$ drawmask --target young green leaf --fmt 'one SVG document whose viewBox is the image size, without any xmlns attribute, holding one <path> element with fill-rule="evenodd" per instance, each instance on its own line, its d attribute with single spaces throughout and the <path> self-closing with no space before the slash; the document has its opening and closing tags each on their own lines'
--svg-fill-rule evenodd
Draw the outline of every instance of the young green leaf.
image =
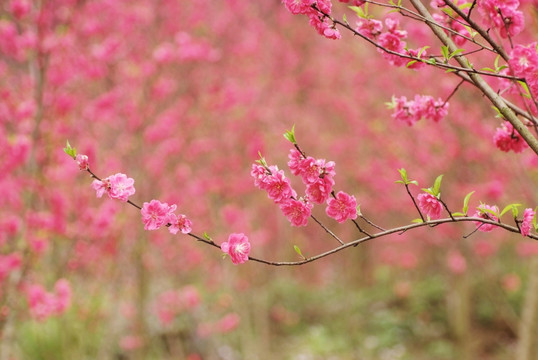
<svg viewBox="0 0 538 360">
<path fill-rule="evenodd" d="M 294 249 L 297 254 L 303 259 L 307 259 L 306 258 L 302 253 L 300 249 L 297 245 L 294 245 Z"/>
<path fill-rule="evenodd" d="M 499 216 L 500 217 L 501 217 L 507 212 L 511 210 L 515 207 L 521 206 L 521 204 L 509 204 L 502 210 Z"/>
<path fill-rule="evenodd" d="M 295 125 L 293 125 L 291 130 L 289 130 L 284 133 L 284 137 L 293 144 L 296 144 L 295 134 L 294 131 Z"/>
<path fill-rule="evenodd" d="M 467 214 L 468 208 L 468 206 L 470 198 L 475 191 L 472 191 L 465 196 L 463 204 L 463 208 L 462 212 L 465 214 Z"/>
<path fill-rule="evenodd" d="M 441 52 L 443 56 L 445 59 L 446 60 L 450 59 L 449 58 L 449 51 L 447 46 L 443 45 L 442 47 L 441 45 Z"/>
<path fill-rule="evenodd" d="M 70 141 L 66 141 L 66 147 L 62 149 L 66 154 L 73 158 L 76 158 L 77 152 L 76 153 L 76 148 L 71 147 L 71 146 L 69 142 Z"/>
<path fill-rule="evenodd" d="M 410 222 L 415 223 L 423 223 L 423 220 L 419 218 L 415 219 L 414 219 Z"/>
<path fill-rule="evenodd" d="M 208 232 L 204 232 L 203 234 L 203 238 L 209 241 L 212 241 L 212 238 L 206 233 Z"/>
<path fill-rule="evenodd" d="M 434 196 L 438 196 L 442 180 L 443 176 L 444 175 L 439 175 L 436 179 L 434 183 L 434 185 L 432 191 L 434 192 Z"/>
<path fill-rule="evenodd" d="M 536 216 L 538 209 L 538 207 L 536 207 L 534 211 L 535 212 L 535 216 L 533 218 L 533 226 L 535 231 L 538 231 L 537 216 Z"/>
<path fill-rule="evenodd" d="M 453 215 L 451 216 L 456 217 L 463 217 L 467 215 L 461 212 L 455 212 L 451 214 Z"/>
</svg>

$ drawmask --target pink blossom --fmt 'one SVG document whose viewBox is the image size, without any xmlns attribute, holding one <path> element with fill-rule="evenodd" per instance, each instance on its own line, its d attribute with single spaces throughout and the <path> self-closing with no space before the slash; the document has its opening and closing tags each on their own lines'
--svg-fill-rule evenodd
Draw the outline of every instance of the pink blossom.
<svg viewBox="0 0 538 360">
<path fill-rule="evenodd" d="M 326 176 L 322 178 L 318 178 L 318 181 L 312 184 L 307 184 L 306 194 L 308 195 L 308 199 L 314 203 L 321 204 L 325 202 L 329 197 L 331 192 L 334 185 L 334 181 L 330 176 Z"/>
<path fill-rule="evenodd" d="M 529 67 L 534 66 L 538 66 L 538 54 L 536 50 L 537 42 L 525 46 L 516 44 L 510 54 L 510 58 L 509 62 L 510 68 L 513 72 L 515 76 L 521 77 L 525 77 L 528 73 Z"/>
<path fill-rule="evenodd" d="M 350 1 L 353 6 L 361 6 L 366 2 L 363 0 L 339 0 L 340 2 L 345 3 L 350 3 Z"/>
<path fill-rule="evenodd" d="M 429 217 L 431 219 L 438 219 L 441 217 L 441 213 L 443 208 L 442 205 L 437 198 L 432 195 L 428 193 L 422 193 L 417 196 L 418 206 L 422 213 Z"/>
<path fill-rule="evenodd" d="M 493 211 L 498 214 L 499 210 L 497 206 L 491 206 L 484 204 L 482 204 L 476 208 L 478 209 L 473 216 L 491 220 L 496 222 L 498 219 L 496 216 L 488 212 L 484 212 L 485 209 Z M 474 221 L 475 225 L 476 225 L 478 230 L 485 232 L 489 232 L 493 230 L 496 226 L 492 224 L 483 223 L 478 221 Z"/>
<path fill-rule="evenodd" d="M 380 34 L 383 26 L 381 21 L 373 19 L 368 19 L 361 18 L 356 22 L 357 28 L 356 26 L 356 31 L 362 35 L 370 39 L 374 39 L 376 37 Z"/>
<path fill-rule="evenodd" d="M 102 180 L 94 180 L 91 185 L 94 190 L 96 190 L 96 195 L 99 199 L 106 192 L 110 198 L 117 199 L 123 201 L 127 201 L 129 196 L 133 195 L 135 192 L 134 183 L 134 179 L 128 178 L 125 174 L 117 173 L 106 178 Z"/>
<path fill-rule="evenodd" d="M 38 320 L 42 321 L 51 316 L 61 314 L 69 307 L 71 299 L 71 288 L 69 282 L 64 279 L 59 279 L 55 285 L 55 293 L 48 293 L 41 285 L 37 284 L 28 286 L 26 290 L 27 301 L 29 306 L 31 315 Z"/>
<path fill-rule="evenodd" d="M 253 164 L 252 166 L 251 175 L 254 179 L 254 183 L 256 187 L 261 188 L 264 186 L 264 179 L 268 176 L 268 172 L 264 166 L 257 164 Z"/>
<path fill-rule="evenodd" d="M 302 161 L 304 158 L 301 153 L 297 150 L 295 149 L 291 149 L 289 154 L 288 156 L 290 160 L 288 162 L 288 166 L 292 174 L 296 176 L 300 174 L 301 172 L 300 165 Z"/>
<path fill-rule="evenodd" d="M 133 195 L 135 192 L 134 183 L 134 179 L 128 177 L 124 174 L 118 173 L 108 177 L 109 187 L 108 193 L 109 197 L 123 201 L 127 201 L 129 196 Z"/>
<path fill-rule="evenodd" d="M 7 278 L 12 271 L 20 267 L 22 262 L 21 254 L 16 253 L 10 253 L 12 254 L 2 255 L 0 253 L 0 282 Z"/>
<path fill-rule="evenodd" d="M 513 36 L 517 35 L 524 28 L 524 22 L 523 13 L 518 10 L 520 4 L 518 0 L 480 0 L 478 3 L 478 11 L 482 14 L 486 24 L 495 28 L 498 28 L 502 37 L 506 38 L 508 35 Z"/>
<path fill-rule="evenodd" d="M 392 52 L 394 53 L 387 52 L 383 49 L 379 50 L 382 54 L 385 59 L 388 60 L 391 65 L 398 66 L 402 66 L 408 63 L 409 60 L 393 53 L 404 54 L 406 43 L 401 40 L 401 36 L 399 36 L 393 33 L 388 32 L 386 33 L 382 33 L 378 38 L 378 44 L 384 48 Z"/>
<path fill-rule="evenodd" d="M 311 11 L 311 5 L 316 1 L 314 0 L 283 0 L 283 2 L 287 9 L 293 14 L 305 14 Z"/>
<path fill-rule="evenodd" d="M 77 154 L 76 157 L 76 161 L 78 165 L 80 170 L 88 170 L 89 168 L 89 161 L 88 156 L 79 154 Z"/>
<path fill-rule="evenodd" d="M 177 234 L 180 230 L 183 234 L 187 234 L 191 232 L 192 223 L 184 214 L 177 215 L 173 213 L 169 213 L 168 219 L 165 222 L 170 223 L 169 230 L 171 234 Z"/>
<path fill-rule="evenodd" d="M 12 13 L 16 18 L 20 19 L 30 12 L 32 7 L 31 1 L 27 0 L 11 0 L 9 6 Z"/>
<path fill-rule="evenodd" d="M 283 171 L 279 170 L 278 172 L 272 174 L 265 177 L 264 182 L 264 188 L 267 192 L 270 199 L 271 199 L 276 203 L 280 203 L 286 201 L 291 197 L 296 195 L 295 191 L 291 187 L 289 179 L 286 178 Z"/>
<path fill-rule="evenodd" d="M 308 15 L 310 20 L 309 24 L 316 29 L 319 34 L 324 36 L 330 39 L 340 39 L 341 37 L 338 29 L 333 25 L 335 24 L 330 24 L 328 19 L 324 17 L 320 18 L 319 14 L 316 12 Z M 320 4 L 318 1 L 318 5 Z"/>
<path fill-rule="evenodd" d="M 346 193 L 342 191 L 340 191 L 336 194 L 336 198 L 330 198 L 327 202 L 326 214 L 340 223 L 342 223 L 349 219 L 357 219 L 357 203 L 355 197 Z"/>
<path fill-rule="evenodd" d="M 280 208 L 283 213 L 288 219 L 291 223 L 291 225 L 297 227 L 302 226 L 306 226 L 309 218 L 311 214 L 312 205 L 299 200 L 291 199 L 286 202 L 280 204 Z"/>
<path fill-rule="evenodd" d="M 170 216 L 176 209 L 176 205 L 169 206 L 167 203 L 162 203 L 157 200 L 151 200 L 151 203 L 144 202 L 141 212 L 145 230 L 155 230 L 168 223 Z"/>
<path fill-rule="evenodd" d="M 524 236 L 528 236 L 532 227 L 532 222 L 535 215 L 534 209 L 528 208 L 524 210 L 523 220 L 520 226 L 520 230 L 522 235 Z"/>
<path fill-rule="evenodd" d="M 233 264 L 240 264 L 244 263 L 249 260 L 249 255 L 251 247 L 247 237 L 242 233 L 232 233 L 229 237 L 227 242 L 223 242 L 221 245 L 221 250 L 225 253 L 229 254 L 231 258 Z"/>
<path fill-rule="evenodd" d="M 502 151 L 507 152 L 511 150 L 517 153 L 519 153 L 526 149 L 528 145 L 515 129 L 513 127 L 511 123 L 505 121 L 499 129 L 498 127 L 493 139 L 497 147 Z"/>
<path fill-rule="evenodd" d="M 105 181 L 103 181 L 95 179 L 92 183 L 91 186 L 95 191 L 96 189 L 96 196 L 99 198 L 101 198 L 104 193 L 108 191 L 108 183 Z"/>
</svg>

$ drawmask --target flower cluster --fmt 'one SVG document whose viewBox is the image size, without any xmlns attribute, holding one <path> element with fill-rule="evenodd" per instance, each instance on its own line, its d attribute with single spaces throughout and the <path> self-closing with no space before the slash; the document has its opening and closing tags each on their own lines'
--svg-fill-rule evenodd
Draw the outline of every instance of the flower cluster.
<svg viewBox="0 0 538 360">
<path fill-rule="evenodd" d="M 128 178 L 125 174 L 117 173 L 106 178 L 102 180 L 94 180 L 91 185 L 94 190 L 96 190 L 96 195 L 100 198 L 106 192 L 110 198 L 117 199 L 123 201 L 127 201 L 129 196 L 133 195 L 135 192 L 134 183 L 134 179 Z"/>
<path fill-rule="evenodd" d="M 422 193 L 417 196 L 418 206 L 421 212 L 428 217 L 433 220 L 441 218 L 441 213 L 443 208 L 441 202 L 434 196 L 428 193 Z"/>
<path fill-rule="evenodd" d="M 520 226 L 520 231 L 523 236 L 528 236 L 530 232 L 532 226 L 532 222 L 535 215 L 534 209 L 528 208 L 524 210 L 523 220 Z"/>
<path fill-rule="evenodd" d="M 331 39 L 340 39 L 341 37 L 339 30 L 335 26 L 335 24 L 331 24 L 329 19 L 323 14 L 330 15 L 332 6 L 331 0 L 282 0 L 287 9 L 293 14 L 303 14 L 308 16 L 310 25 L 316 29 L 319 34 Z M 354 3 L 359 3 L 361 1 L 353 0 Z M 322 12 L 317 11 L 314 6 Z"/>
<path fill-rule="evenodd" d="M 30 314 L 39 321 L 42 321 L 51 316 L 61 314 L 69 307 L 71 300 L 71 288 L 69 283 L 66 279 L 61 279 L 56 282 L 54 289 L 54 293 L 49 293 L 40 284 L 29 285 L 26 291 L 27 300 L 30 310 Z"/>
<path fill-rule="evenodd" d="M 339 222 L 343 222 L 348 219 L 355 219 L 357 215 L 357 204 L 355 198 L 343 192 L 338 193 L 334 198 L 330 198 L 333 191 L 335 171 L 335 162 L 318 159 L 304 155 L 296 149 L 291 149 L 289 156 L 288 166 L 292 174 L 300 177 L 306 188 L 304 197 L 297 198 L 297 192 L 291 188 L 290 182 L 284 175 L 283 171 L 274 166 L 253 164 L 251 174 L 254 178 L 254 184 L 259 188 L 267 191 L 269 198 L 279 205 L 281 210 L 293 226 L 306 226 L 314 204 L 320 204 L 327 203 L 326 214 Z"/>
<path fill-rule="evenodd" d="M 180 231 L 184 234 L 190 233 L 192 224 L 190 220 L 183 214 L 177 215 L 174 213 L 177 208 L 176 204 L 170 205 L 163 203 L 157 200 L 151 200 L 149 203 L 145 201 L 141 210 L 142 220 L 143 221 L 145 230 L 155 230 L 167 224 L 170 233 L 176 234 Z"/>
<path fill-rule="evenodd" d="M 250 249 L 251 247 L 248 238 L 245 234 L 241 233 L 232 233 L 229 237 L 227 242 L 223 242 L 221 245 L 221 250 L 230 256 L 233 264 L 241 264 L 246 262 L 249 258 Z"/>
<path fill-rule="evenodd" d="M 505 122 L 500 126 L 502 127 L 495 129 L 497 130 L 494 136 L 494 142 L 497 147 L 502 151 L 507 152 L 511 150 L 517 153 L 519 153 L 526 149 L 528 145 L 520 135 L 513 127 L 511 123 Z"/>
<path fill-rule="evenodd" d="M 516 44 L 510 54 L 509 67 L 514 76 L 524 78 L 529 88 L 530 92 L 536 96 L 538 96 L 538 43 L 534 42 L 527 46 Z"/>
<path fill-rule="evenodd" d="M 501 37 L 506 38 L 509 36 L 514 36 L 520 33 L 524 27 L 524 17 L 522 12 L 518 10 L 520 4 L 518 0 L 478 0 L 478 9 L 485 20 L 485 23 L 491 27 L 499 29 Z"/>
<path fill-rule="evenodd" d="M 446 116 L 448 112 L 448 108 L 449 104 L 441 99 L 439 98 L 436 102 L 431 96 L 425 95 L 415 95 L 414 100 L 409 100 L 409 102 L 405 96 L 398 98 L 393 97 L 392 102 L 388 104 L 389 108 L 394 109 L 393 118 L 410 126 L 414 125 L 418 121 L 422 118 L 430 119 L 437 122 Z"/>
<path fill-rule="evenodd" d="M 477 210 L 473 216 L 494 221 L 498 221 L 498 217 L 491 213 L 484 210 L 489 210 L 497 214 L 500 212 L 497 206 L 491 206 L 484 204 L 478 206 Z M 496 226 L 492 224 L 488 224 L 481 222 L 477 221 L 473 223 L 477 226 L 477 229 L 484 232 L 488 232 L 492 231 Z"/>
</svg>

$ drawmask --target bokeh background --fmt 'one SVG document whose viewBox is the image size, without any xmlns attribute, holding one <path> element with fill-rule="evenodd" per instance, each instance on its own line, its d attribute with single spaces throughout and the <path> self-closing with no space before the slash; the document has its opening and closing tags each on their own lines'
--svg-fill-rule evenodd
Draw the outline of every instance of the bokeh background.
<svg viewBox="0 0 538 360">
<path fill-rule="evenodd" d="M 281 135 L 295 124 L 296 139 L 306 154 L 336 162 L 336 189 L 355 195 L 365 216 L 386 228 L 403 225 L 418 217 L 403 187 L 395 183 L 402 167 L 425 188 L 443 173 L 442 196 L 452 211 L 460 211 L 466 193 L 475 190 L 470 205 L 519 203 L 534 209 L 537 160 L 530 150 L 518 155 L 497 150 L 491 138 L 501 123 L 487 102 L 468 85 L 463 85 L 450 101 L 449 115 L 439 123 L 424 120 L 411 127 L 395 122 L 385 104 L 394 96 L 430 95 L 445 99 L 457 85 L 458 78 L 433 69 L 414 70 L 391 67 L 374 48 L 345 32 L 336 42 L 317 35 L 304 16 L 292 16 L 278 0 L 251 1 L 167 0 L 1 0 L 0 5 L 0 205 L 1 354 L 3 359 L 384 359 L 514 359 L 528 311 L 538 308 L 532 275 L 538 273 L 536 242 L 498 230 L 462 238 L 475 230 L 472 224 L 438 226 L 379 239 L 298 268 L 273 267 L 251 262 L 235 267 L 219 250 L 164 230 L 144 232 L 139 211 L 125 203 L 95 196 L 90 179 L 62 150 L 67 140 L 90 159 L 91 169 L 102 178 L 120 172 L 135 179 L 136 194 L 130 199 L 139 204 L 154 199 L 173 203 L 193 221 L 193 233 L 207 233 L 219 244 L 232 232 L 243 232 L 249 236 L 253 256 L 276 261 L 298 260 L 294 244 L 308 257 L 338 244 L 313 222 L 303 228 L 292 228 L 266 194 L 254 188 L 249 169 L 260 151 L 268 162 L 286 170 L 290 145 Z M 30 290 L 38 285 L 52 297 L 59 279 L 67 280 L 72 294 L 64 311 L 32 312 Z M 429 45 L 433 54 L 439 46 L 424 26 L 401 19 L 413 48 Z M 312 212 L 344 240 L 360 238 L 352 223 L 336 224 L 318 206 Z M 535 3 L 524 2 L 527 29 L 514 40 L 527 45 L 537 33 Z M 354 16 L 343 4 L 335 3 L 333 12 L 354 24 Z M 480 54 L 473 60 L 490 67 L 494 57 Z M 372 15 L 382 19 L 386 11 L 371 8 Z M 304 190 L 299 179 L 291 179 L 299 193 Z M 499 89 L 507 84 L 490 82 Z"/>
</svg>

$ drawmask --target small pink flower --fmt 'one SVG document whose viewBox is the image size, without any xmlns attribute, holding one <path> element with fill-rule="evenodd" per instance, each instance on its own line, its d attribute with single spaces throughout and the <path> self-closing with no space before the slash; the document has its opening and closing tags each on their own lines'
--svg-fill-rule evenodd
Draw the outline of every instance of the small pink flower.
<svg viewBox="0 0 538 360">
<path fill-rule="evenodd" d="M 89 168 L 89 161 L 88 156 L 79 154 L 77 154 L 76 157 L 76 161 L 78 165 L 80 170 L 88 170 Z"/>
<path fill-rule="evenodd" d="M 534 209 L 528 208 L 524 210 L 523 221 L 520 226 L 521 234 L 524 236 L 528 236 L 530 232 L 532 226 L 532 222 L 535 215 L 535 214 L 533 210 Z"/>
<path fill-rule="evenodd" d="M 108 191 L 109 186 L 107 180 L 103 181 L 95 179 L 92 183 L 91 186 L 95 191 L 96 189 L 96 196 L 99 198 L 101 198 L 104 193 Z"/>
<path fill-rule="evenodd" d="M 494 141 L 496 146 L 502 151 L 507 152 L 511 150 L 517 153 L 519 153 L 526 149 L 528 145 L 520 135 L 513 127 L 511 123 L 505 121 L 501 126 L 501 128 L 497 128 L 494 137 Z"/>
<path fill-rule="evenodd" d="M 283 0 L 283 2 L 286 7 L 291 13 L 295 15 L 300 14 L 305 14 L 312 10 L 310 6 L 314 3 L 314 0 Z"/>
<path fill-rule="evenodd" d="M 296 195 L 295 191 L 291 187 L 289 179 L 286 178 L 283 171 L 279 169 L 279 171 L 268 176 L 264 180 L 265 185 L 264 187 L 268 194 L 269 198 L 273 200 L 276 203 L 280 203 L 286 201 L 291 197 Z"/>
<path fill-rule="evenodd" d="M 144 202 L 141 212 L 145 230 L 156 230 L 162 226 L 167 224 L 171 214 L 176 210 L 176 205 L 169 206 L 167 203 L 162 203 L 157 200 L 151 200 L 151 203 Z"/>
<path fill-rule="evenodd" d="M 311 205 L 299 200 L 290 199 L 289 201 L 280 204 L 280 208 L 283 213 L 288 219 L 291 223 L 291 225 L 297 227 L 302 226 L 306 226 L 309 218 L 311 214 Z"/>
<path fill-rule="evenodd" d="M 344 192 L 341 191 L 336 194 L 336 198 L 330 198 L 327 202 L 326 214 L 340 223 L 342 223 L 349 219 L 357 219 L 357 203 L 355 197 Z"/>
<path fill-rule="evenodd" d="M 109 188 L 108 193 L 109 197 L 123 201 L 127 201 L 129 196 L 133 195 L 135 192 L 134 183 L 134 179 L 128 177 L 124 174 L 118 173 L 108 177 Z"/>
<path fill-rule="evenodd" d="M 320 204 L 324 203 L 329 197 L 331 192 L 334 185 L 334 181 L 330 176 L 326 176 L 322 178 L 319 178 L 317 182 L 307 185 L 306 193 L 309 200 L 315 203 Z"/>
<path fill-rule="evenodd" d="M 477 209 L 478 209 L 473 216 L 475 217 L 479 217 L 484 219 L 488 219 L 494 221 L 498 221 L 498 218 L 492 214 L 488 212 L 486 212 L 480 211 L 487 209 L 493 211 L 498 214 L 499 210 L 497 206 L 490 206 L 485 204 L 481 204 Z M 488 224 L 477 221 L 474 222 L 477 227 L 477 229 L 484 232 L 488 232 L 493 230 L 496 226 L 492 224 Z"/>
<path fill-rule="evenodd" d="M 431 219 L 438 219 L 441 217 L 441 213 L 443 208 L 441 203 L 439 202 L 437 198 L 427 193 L 422 193 L 417 196 L 418 206 L 422 213 L 429 217 Z"/>
<path fill-rule="evenodd" d="M 452 251 L 448 254 L 447 259 L 447 264 L 449 269 L 455 274 L 461 274 L 465 272 L 467 268 L 466 260 L 463 256 L 459 251 Z"/>
<path fill-rule="evenodd" d="M 370 39 L 373 39 L 381 33 L 383 25 L 381 21 L 373 19 L 367 19 L 359 18 L 356 24 L 356 31 L 362 35 Z"/>
<path fill-rule="evenodd" d="M 299 151 L 295 149 L 291 149 L 289 154 L 288 156 L 290 160 L 289 159 L 288 165 L 292 174 L 296 176 L 300 174 L 301 172 L 300 165 L 302 160 L 304 159 L 302 155 Z"/>
<path fill-rule="evenodd" d="M 169 228 L 170 233 L 175 234 L 177 234 L 180 230 L 183 234 L 187 234 L 190 233 L 192 229 L 191 230 L 192 223 L 185 215 L 181 214 L 178 217 L 175 213 L 170 213 L 167 222 L 171 224 Z"/>
<path fill-rule="evenodd" d="M 242 233 L 232 233 L 229 237 L 227 242 L 223 242 L 221 245 L 221 250 L 225 253 L 229 254 L 231 258 L 233 264 L 241 264 L 246 262 L 249 258 L 248 256 L 250 252 L 251 247 L 247 237 Z"/>
</svg>

